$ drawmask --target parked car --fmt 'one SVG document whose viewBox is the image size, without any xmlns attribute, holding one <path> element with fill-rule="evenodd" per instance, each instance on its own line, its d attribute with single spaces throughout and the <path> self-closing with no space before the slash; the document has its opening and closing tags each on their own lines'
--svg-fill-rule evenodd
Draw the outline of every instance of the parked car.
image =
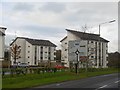
<svg viewBox="0 0 120 90">
<path fill-rule="evenodd" d="M 18 64 L 18 67 L 28 67 L 29 66 L 28 63 L 22 63 Z"/>
<path fill-rule="evenodd" d="M 63 69 L 67 67 L 60 65 L 56 65 L 55 68 L 59 69 Z"/>
</svg>

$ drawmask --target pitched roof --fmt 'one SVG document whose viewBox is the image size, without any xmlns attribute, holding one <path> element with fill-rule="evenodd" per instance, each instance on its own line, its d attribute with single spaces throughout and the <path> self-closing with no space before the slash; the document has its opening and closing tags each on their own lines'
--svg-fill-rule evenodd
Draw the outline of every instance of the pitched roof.
<svg viewBox="0 0 120 90">
<path fill-rule="evenodd" d="M 55 47 L 57 46 L 48 40 L 46 40 L 34 39 L 22 37 L 17 37 L 11 44 L 12 46 L 12 43 L 16 41 L 16 39 L 21 38 L 19 39 L 24 39 L 30 43 L 30 44 L 35 45 L 46 46 L 50 46 Z"/>
<path fill-rule="evenodd" d="M 6 34 L 4 33 L 0 30 L 0 35 L 4 36 Z M 0 25 L 0 29 L 4 29 L 5 30 L 8 28 L 2 27 Z"/>
<path fill-rule="evenodd" d="M 79 37 L 83 40 L 90 40 L 99 41 L 100 40 L 102 42 L 109 42 L 109 41 L 101 37 L 97 34 L 87 33 L 73 30 L 65 29 L 68 31 Z M 63 41 L 63 40 L 64 39 L 60 40 Z"/>
<path fill-rule="evenodd" d="M 67 36 L 66 36 L 59 42 L 61 42 L 67 38 Z"/>
<path fill-rule="evenodd" d="M 6 30 L 8 28 L 2 27 L 0 25 L 0 29 L 5 29 Z"/>
</svg>

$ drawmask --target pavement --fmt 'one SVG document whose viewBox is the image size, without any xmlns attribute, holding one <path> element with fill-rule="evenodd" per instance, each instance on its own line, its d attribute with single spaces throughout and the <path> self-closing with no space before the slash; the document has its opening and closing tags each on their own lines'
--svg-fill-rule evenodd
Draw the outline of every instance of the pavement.
<svg viewBox="0 0 120 90">
<path fill-rule="evenodd" d="M 45 88 L 53 89 L 52 90 L 56 88 L 64 88 L 68 89 L 67 88 L 71 90 L 72 89 L 78 89 L 76 88 L 82 89 L 97 90 L 103 90 L 103 89 L 107 90 L 105 89 L 110 90 L 120 90 L 119 87 L 120 89 L 120 78 L 117 76 L 120 76 L 120 72 L 119 74 L 117 73 L 113 74 L 110 74 L 97 76 L 83 79 L 71 81 L 69 81 L 58 83 L 48 85 L 40 86 L 28 89 L 24 89 L 27 90 L 34 90 L 38 89 L 37 90 Z"/>
</svg>

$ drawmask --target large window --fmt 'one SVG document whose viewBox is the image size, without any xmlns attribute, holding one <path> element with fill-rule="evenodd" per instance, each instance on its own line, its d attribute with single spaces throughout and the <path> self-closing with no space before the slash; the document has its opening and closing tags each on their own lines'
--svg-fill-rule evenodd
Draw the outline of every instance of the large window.
<svg viewBox="0 0 120 90">
<path fill-rule="evenodd" d="M 43 60 L 43 47 L 41 45 L 41 60 Z"/>
</svg>

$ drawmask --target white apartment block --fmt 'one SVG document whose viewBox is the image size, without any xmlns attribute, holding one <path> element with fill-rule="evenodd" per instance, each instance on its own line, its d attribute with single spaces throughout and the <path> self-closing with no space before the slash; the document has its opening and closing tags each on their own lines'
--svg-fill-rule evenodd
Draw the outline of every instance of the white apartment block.
<svg viewBox="0 0 120 90">
<path fill-rule="evenodd" d="M 11 44 L 10 46 L 12 47 L 12 45 L 16 45 L 15 44 L 19 46 L 20 46 L 21 51 L 20 54 L 20 58 L 19 58 L 15 61 L 18 63 L 28 63 L 30 65 L 39 65 L 37 64 L 43 61 L 44 61 L 44 62 L 49 60 L 54 61 L 55 61 L 56 55 L 55 56 L 56 49 L 56 45 L 49 41 L 50 40 L 45 40 L 33 39 L 22 37 L 17 37 Z M 13 63 L 14 59 L 11 57 L 12 64 L 13 66 Z"/>
<path fill-rule="evenodd" d="M 3 61 L 4 59 L 4 54 L 5 42 L 5 30 L 8 28 L 0 27 L 0 61 Z"/>
<path fill-rule="evenodd" d="M 81 61 L 82 59 L 86 59 L 83 57 L 89 58 L 85 60 L 88 60 L 89 62 L 88 66 L 91 67 L 100 68 L 98 67 L 106 68 L 107 66 L 108 60 L 107 62 L 108 52 L 108 42 L 110 42 L 101 37 L 97 34 L 94 34 L 82 32 L 71 30 L 66 29 L 67 33 L 67 36 L 60 41 L 61 42 L 62 50 L 61 56 L 62 56 L 61 58 L 65 66 L 68 67 L 73 64 L 78 60 L 79 64 L 79 67 L 84 67 Z M 78 50 L 79 51 L 78 58 L 76 57 L 78 56 L 74 53 Z"/>
</svg>

